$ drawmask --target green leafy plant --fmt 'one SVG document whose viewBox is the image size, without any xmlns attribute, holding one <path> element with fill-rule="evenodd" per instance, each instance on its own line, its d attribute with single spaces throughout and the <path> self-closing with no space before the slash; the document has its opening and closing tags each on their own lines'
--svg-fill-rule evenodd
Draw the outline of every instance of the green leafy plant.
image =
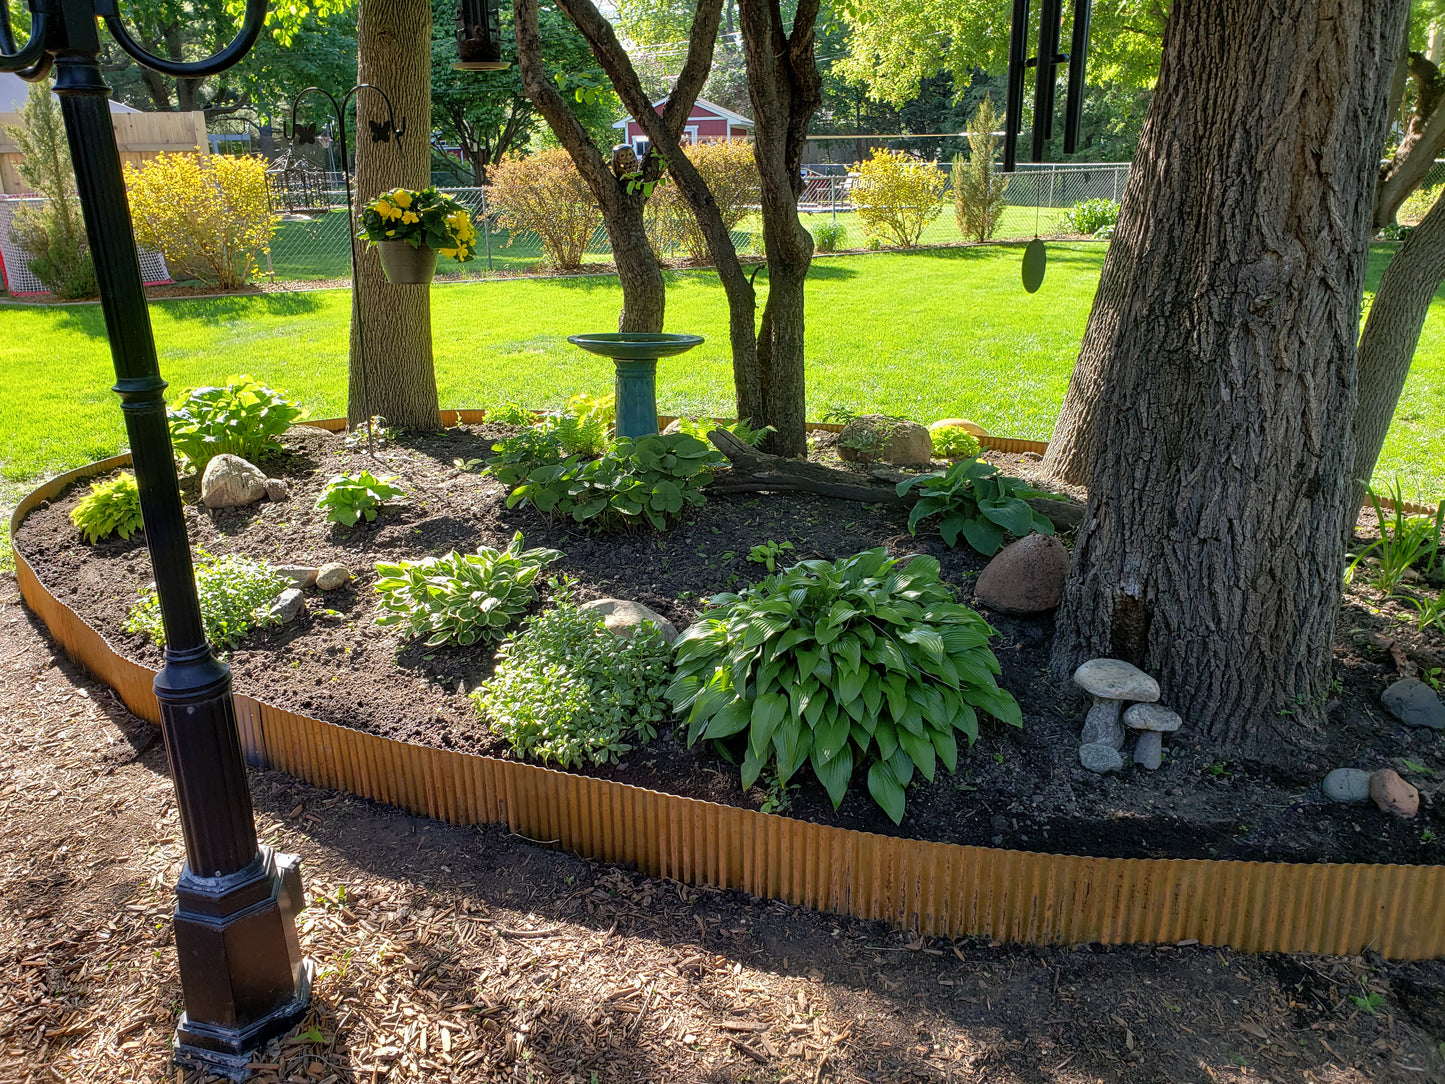
<svg viewBox="0 0 1445 1084">
<path fill-rule="evenodd" d="M 794 548 L 793 544 L 788 541 L 778 542 L 770 539 L 759 545 L 751 548 L 746 559 L 752 562 L 764 565 L 770 574 L 776 571 L 779 558 L 786 552 L 791 552 Z"/>
<path fill-rule="evenodd" d="M 941 426 L 930 430 L 935 456 L 952 459 L 971 459 L 977 457 L 981 449 L 979 442 L 971 433 L 959 426 Z"/>
<path fill-rule="evenodd" d="M 1381 537 L 1357 554 L 1347 570 L 1346 579 L 1351 580 L 1357 567 L 1366 556 L 1375 555 L 1376 573 L 1368 579 L 1370 585 L 1387 594 L 1394 593 L 1415 563 L 1422 560 L 1425 571 L 1432 569 L 1439 556 L 1442 529 L 1445 525 L 1445 501 L 1441 501 L 1434 517 L 1411 516 L 1405 512 L 1400 483 L 1397 479 L 1387 494 L 1393 505 L 1392 515 L 1387 518 L 1378 495 L 1373 488 L 1367 487 L 1367 496 L 1377 516 Z"/>
<path fill-rule="evenodd" d="M 774 429 L 770 425 L 755 429 L 746 419 L 732 422 L 721 422 L 706 418 L 679 417 L 678 422 L 679 431 L 706 443 L 710 443 L 708 434 L 715 429 L 721 429 L 731 434 L 750 446 L 757 447 Z"/>
<path fill-rule="evenodd" d="M 362 227 L 357 236 L 373 245 L 387 241 L 405 242 L 415 249 L 430 248 L 463 263 L 474 258 L 478 235 L 469 210 L 450 196 L 440 192 L 433 186 L 419 191 L 397 188 L 381 194 L 367 203 L 359 216 Z"/>
<path fill-rule="evenodd" d="M 1401 242 L 1405 241 L 1413 230 L 1414 226 L 1390 223 L 1380 229 L 1378 235 L 1380 240 L 1385 241 Z"/>
<path fill-rule="evenodd" d="M 783 786 L 806 763 L 837 805 L 844 799 L 856 769 L 866 765 L 869 792 L 896 824 L 905 814 L 905 790 L 916 771 L 932 781 L 939 761 L 951 772 L 957 767 L 956 729 L 972 744 L 977 735 L 977 709 L 1015 726 L 1023 725 L 1019 706 L 995 681 L 1000 668 L 987 643 L 994 632 L 979 614 L 955 601 L 952 590 L 939 579 L 939 562 L 923 555 L 900 562 L 879 547 L 836 562 L 804 561 L 739 593 L 714 596 L 704 617 L 681 635 L 676 646 L 676 677 L 668 692 L 677 713 L 687 712 L 687 741 L 738 739 L 744 742 L 742 784 L 750 787 L 771 764 Z"/>
<path fill-rule="evenodd" d="M 595 398 L 578 394 L 569 399 L 565 410 L 556 415 L 548 417 L 543 423 L 544 428 L 554 433 L 563 452 L 568 455 L 578 454 L 587 457 L 599 456 L 609 447 L 615 422 L 615 401 L 612 395 Z"/>
<path fill-rule="evenodd" d="M 847 230 L 844 225 L 835 221 L 828 221 L 812 227 L 811 231 L 817 251 L 821 253 L 831 253 L 837 251 L 847 237 Z"/>
<path fill-rule="evenodd" d="M 1393 594 L 1391 598 L 1411 606 L 1416 612 L 1417 631 L 1423 632 L 1433 627 L 1445 633 L 1445 589 L 1433 596 L 1421 594 Z"/>
<path fill-rule="evenodd" d="M 198 549 L 194 573 L 206 637 L 215 648 L 230 647 L 245 637 L 254 628 L 269 622 L 265 612 L 280 593 L 292 585 L 292 580 L 264 562 L 238 554 L 215 556 Z M 156 589 L 152 586 L 142 589 L 140 598 L 131 610 L 125 627 L 127 631 L 144 634 L 161 646 L 165 646 L 165 636 Z"/>
<path fill-rule="evenodd" d="M 125 540 L 142 527 L 139 493 L 134 474 L 123 471 L 109 481 L 91 484 L 91 493 L 83 499 L 71 513 L 70 518 L 87 542 L 94 544 L 114 534 Z"/>
<path fill-rule="evenodd" d="M 472 694 L 473 701 L 494 732 L 507 740 L 514 753 L 571 768 L 613 762 L 636 746 L 654 740 L 668 707 L 665 694 L 671 671 L 671 648 L 657 627 L 648 623 L 637 628 L 629 639 L 616 638 L 597 615 L 580 612 L 570 590 L 564 586 L 555 593 L 556 606 L 529 620 L 519 634 L 499 648 L 494 675 Z"/>
<path fill-rule="evenodd" d="M 401 625 L 408 636 L 425 636 L 425 646 L 468 645 L 481 640 L 498 640 L 536 598 L 535 579 L 545 567 L 562 556 L 560 551 L 545 548 L 523 549 L 523 536 L 519 531 L 504 551 L 481 545 L 473 556 L 452 551 L 442 556 L 376 565 L 377 625 Z"/>
<path fill-rule="evenodd" d="M 486 421 L 492 423 L 516 426 L 531 426 L 534 421 L 533 413 L 516 402 L 508 402 L 487 408 L 485 412 Z"/>
<path fill-rule="evenodd" d="M 1000 473 L 995 467 L 981 460 L 971 459 L 957 462 L 945 472 L 923 474 L 899 483 L 896 490 L 900 497 L 916 486 L 919 494 L 908 519 L 909 532 L 915 534 L 919 523 L 933 516 L 940 516 L 939 531 L 946 544 L 955 547 L 960 536 L 976 551 L 985 556 L 993 555 L 1002 545 L 1006 532 L 1021 537 L 1033 531 L 1048 535 L 1054 534 L 1054 527 L 1047 518 L 1035 512 L 1022 498 L 1036 494 L 1033 489 Z"/>
<path fill-rule="evenodd" d="M 1350 995 L 1350 999 L 1358 1008 L 1372 1016 L 1377 1015 L 1385 1003 L 1383 996 L 1375 991 L 1365 989 L 1361 995 Z"/>
<path fill-rule="evenodd" d="M 361 518 L 370 523 L 376 519 L 379 508 L 386 502 L 402 496 L 404 492 L 400 487 L 391 484 L 395 479 L 380 480 L 364 469 L 355 475 L 343 474 L 331 477 L 314 507 L 327 512 L 327 521 L 351 527 Z"/>
<path fill-rule="evenodd" d="M 1088 200 L 1077 203 L 1062 215 L 1059 225 L 1060 230 L 1065 233 L 1093 236 L 1101 229 L 1115 224 L 1119 213 L 1119 204 L 1113 200 L 1100 198 Z"/>
<path fill-rule="evenodd" d="M 703 442 L 683 433 L 648 437 L 631 440 L 623 437 L 599 459 L 584 462 L 578 455 L 532 469 L 507 498 L 508 508 L 526 500 L 543 513 L 569 516 L 576 521 L 628 525 L 645 521 L 660 530 L 687 505 L 698 506 L 706 502 L 702 489 L 711 481 L 714 471 L 727 462 L 723 456 Z M 501 464 L 496 473 L 500 480 L 518 465 Z"/>
<path fill-rule="evenodd" d="M 347 433 L 342 442 L 349 449 L 366 448 L 370 442 L 371 446 L 380 447 L 393 442 L 399 430 L 395 427 L 388 427 L 385 418 L 377 414 L 367 421 L 359 423 Z"/>
<path fill-rule="evenodd" d="M 555 432 L 545 426 L 531 426 L 512 436 L 492 444 L 493 455 L 488 458 L 482 473 L 493 476 L 504 486 L 515 486 L 523 481 L 535 470 L 541 467 L 560 463 L 564 457 L 560 440 Z"/>
<path fill-rule="evenodd" d="M 934 162 L 925 161 L 906 152 L 875 149 L 867 160 L 852 166 L 856 178 L 851 193 L 855 214 L 872 241 L 886 241 L 907 248 L 917 246 L 924 229 L 942 210 L 940 201 L 947 179 Z"/>
<path fill-rule="evenodd" d="M 251 375 L 228 376 L 225 386 L 192 388 L 167 412 L 173 447 L 193 470 L 200 471 L 217 455 L 227 453 L 253 460 L 268 450 L 280 450 L 278 436 L 305 414 L 303 408 L 280 392 L 264 385 Z"/>
</svg>

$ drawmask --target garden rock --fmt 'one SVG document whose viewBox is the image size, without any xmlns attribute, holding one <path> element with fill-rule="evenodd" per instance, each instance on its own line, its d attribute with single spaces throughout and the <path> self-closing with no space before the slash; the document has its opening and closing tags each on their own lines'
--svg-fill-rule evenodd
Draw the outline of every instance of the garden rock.
<svg viewBox="0 0 1445 1084">
<path fill-rule="evenodd" d="M 1369 783 L 1369 795 L 1380 809 L 1405 819 L 1411 819 L 1419 812 L 1419 791 L 1392 769 L 1382 769 L 1371 775 Z"/>
<path fill-rule="evenodd" d="M 1065 546 L 1055 538 L 1038 534 L 1031 534 L 1006 546 L 990 561 L 976 581 L 974 594 L 977 601 L 997 611 L 1010 614 L 1032 614 L 1050 611 L 1059 605 L 1069 566 L 1069 555 Z"/>
<path fill-rule="evenodd" d="M 1413 676 L 1396 682 L 1383 691 L 1381 704 L 1393 715 L 1407 726 L 1445 729 L 1445 703 L 1428 685 Z"/>
<path fill-rule="evenodd" d="M 932 440 L 928 430 L 917 422 L 881 415 L 863 415 L 850 420 L 839 435 L 836 447 L 839 457 L 847 462 L 867 464 L 880 460 L 896 466 L 928 467 L 932 460 Z"/>
<path fill-rule="evenodd" d="M 1145 730 L 1140 733 L 1136 741 L 1133 753 L 1134 762 L 1147 770 L 1153 771 L 1158 769 L 1162 763 L 1162 735 L 1159 731 Z"/>
<path fill-rule="evenodd" d="M 619 638 L 630 639 L 638 626 L 645 622 L 650 622 L 656 626 L 669 644 L 675 641 L 679 631 L 669 620 L 646 606 L 630 600 L 605 598 L 587 602 L 579 607 L 579 612 L 592 613 L 602 617 L 607 630 Z"/>
<path fill-rule="evenodd" d="M 278 619 L 282 624 L 294 621 L 305 612 L 305 599 L 301 588 L 294 587 L 286 589 L 282 592 L 268 610 L 268 617 Z"/>
<path fill-rule="evenodd" d="M 248 506 L 264 498 L 267 494 L 265 474 L 259 468 L 240 457 L 223 452 L 211 459 L 203 473 L 201 490 L 203 504 L 212 509 Z"/>
<path fill-rule="evenodd" d="M 1182 726 L 1182 719 L 1178 714 L 1156 703 L 1136 703 L 1124 711 L 1123 720 L 1125 726 L 1139 732 L 1133 754 L 1134 762 L 1151 771 L 1156 770 L 1162 765 L 1162 734 L 1176 732 Z"/>
<path fill-rule="evenodd" d="M 676 418 L 667 426 L 661 431 L 661 435 L 672 435 L 681 432 L 681 418 Z"/>
<path fill-rule="evenodd" d="M 330 562 L 322 565 L 317 571 L 315 585 L 319 590 L 326 591 L 334 590 L 349 582 L 352 577 L 350 570 L 343 564 L 336 562 Z"/>
<path fill-rule="evenodd" d="M 1158 700 L 1160 693 L 1158 683 L 1143 671 L 1124 661 L 1106 658 L 1097 658 L 1084 663 L 1078 667 L 1073 676 L 1074 683 L 1096 697 L 1115 700 L 1153 702 Z"/>
<path fill-rule="evenodd" d="M 281 478 L 267 478 L 264 482 L 265 494 L 267 499 L 273 502 L 285 500 L 289 494 L 288 484 Z"/>
<path fill-rule="evenodd" d="M 1085 719 L 1081 736 L 1082 744 L 1105 744 L 1116 750 L 1122 749 L 1126 735 L 1120 721 L 1122 702 L 1115 700 L 1096 698 Z"/>
<path fill-rule="evenodd" d="M 305 588 L 315 586 L 319 570 L 316 566 L 294 565 L 283 565 L 276 568 L 277 572 L 290 578 L 297 587 Z"/>
<path fill-rule="evenodd" d="M 1362 770 L 1350 768 L 1339 768 L 1328 773 L 1321 784 L 1321 792 L 1332 801 L 1347 804 L 1359 804 L 1371 799 L 1371 773 Z"/>
<path fill-rule="evenodd" d="M 976 438 L 987 435 L 986 431 L 976 423 L 970 420 L 961 418 L 947 418 L 932 422 L 928 427 L 930 431 L 945 428 L 960 428 Z"/>
<path fill-rule="evenodd" d="M 1088 770 L 1097 774 L 1104 774 L 1123 768 L 1123 757 L 1113 746 L 1102 743 L 1086 743 L 1079 746 L 1079 762 Z"/>
</svg>

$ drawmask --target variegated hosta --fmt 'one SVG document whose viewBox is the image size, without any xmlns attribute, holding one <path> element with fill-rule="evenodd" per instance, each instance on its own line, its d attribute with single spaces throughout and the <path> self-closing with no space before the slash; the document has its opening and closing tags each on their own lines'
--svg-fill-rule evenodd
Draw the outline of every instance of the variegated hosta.
<svg viewBox="0 0 1445 1084">
<path fill-rule="evenodd" d="M 557 550 L 538 548 L 523 550 L 523 535 L 518 531 L 509 547 L 501 551 L 482 545 L 473 556 L 453 551 L 440 557 L 429 557 L 416 561 L 377 564 L 377 625 L 401 625 L 409 636 L 426 636 L 426 646 L 467 645 L 483 640 L 500 640 L 536 597 L 534 582 L 540 571 L 563 555 Z"/>
<path fill-rule="evenodd" d="M 939 579 L 939 562 L 928 556 L 893 559 L 880 547 L 834 562 L 804 561 L 740 593 L 714 596 L 704 617 L 681 635 L 676 646 L 676 676 L 668 694 L 679 716 L 686 711 L 689 744 L 706 739 L 745 738 L 742 784 L 750 786 L 771 762 L 783 783 L 806 764 L 823 784 L 836 807 L 845 796 L 856 769 L 866 765 L 869 792 L 895 823 L 902 822 L 905 790 L 916 770 L 931 782 L 939 762 L 951 772 L 957 764 L 956 731 L 962 731 L 970 744 L 976 739 L 978 709 L 1015 726 L 1023 725 L 1019 705 L 994 681 L 1000 666 L 987 644 L 994 631 L 977 612 L 956 602 L 952 590 Z"/>
</svg>

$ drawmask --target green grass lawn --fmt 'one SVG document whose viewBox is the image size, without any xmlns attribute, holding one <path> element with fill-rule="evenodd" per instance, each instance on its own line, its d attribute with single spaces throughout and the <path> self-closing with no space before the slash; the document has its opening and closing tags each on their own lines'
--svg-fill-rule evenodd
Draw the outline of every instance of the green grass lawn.
<svg viewBox="0 0 1445 1084">
<path fill-rule="evenodd" d="M 1105 252 L 1102 244 L 1054 244 L 1044 287 L 1032 296 L 1019 288 L 1019 246 L 929 250 L 916 253 L 819 258 L 811 272 L 808 301 L 808 414 L 816 420 L 833 406 L 905 414 L 926 421 L 953 414 L 971 417 L 994 433 L 1047 439 L 1066 390 Z M 614 329 L 621 296 L 614 279 L 497 280 L 439 285 L 433 291 L 433 332 L 440 399 L 444 406 L 485 406 L 512 399 L 536 407 L 557 405 L 576 392 L 602 393 L 611 387 L 610 365 L 565 343 L 567 334 Z M 0 473 L 13 484 L 112 453 L 125 442 L 100 309 L 85 306 L 0 306 Z M 318 417 L 344 414 L 348 295 L 344 290 L 156 303 L 150 306 L 163 372 L 175 391 L 245 371 L 290 392 Z M 707 335 L 708 342 L 686 356 L 659 365 L 659 406 L 664 413 L 730 413 L 732 397 L 725 300 L 715 276 L 705 271 L 669 274 L 667 328 Z M 1401 477 L 1407 494 L 1434 499 L 1445 494 L 1445 297 L 1433 305 L 1377 478 Z M 1369 283 L 1372 289 L 1389 256 L 1385 247 L 1372 256 Z"/>
</svg>

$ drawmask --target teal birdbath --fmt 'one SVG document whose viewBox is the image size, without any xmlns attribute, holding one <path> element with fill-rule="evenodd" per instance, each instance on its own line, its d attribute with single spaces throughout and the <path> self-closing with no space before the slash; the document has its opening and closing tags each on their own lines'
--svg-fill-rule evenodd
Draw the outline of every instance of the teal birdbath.
<svg viewBox="0 0 1445 1084">
<path fill-rule="evenodd" d="M 569 336 L 568 341 L 588 352 L 613 359 L 616 369 L 615 388 L 616 432 L 617 437 L 637 438 L 658 433 L 656 401 L 656 369 L 658 359 L 682 353 L 705 341 L 703 336 L 689 334 L 623 332 L 589 334 Z"/>
</svg>

